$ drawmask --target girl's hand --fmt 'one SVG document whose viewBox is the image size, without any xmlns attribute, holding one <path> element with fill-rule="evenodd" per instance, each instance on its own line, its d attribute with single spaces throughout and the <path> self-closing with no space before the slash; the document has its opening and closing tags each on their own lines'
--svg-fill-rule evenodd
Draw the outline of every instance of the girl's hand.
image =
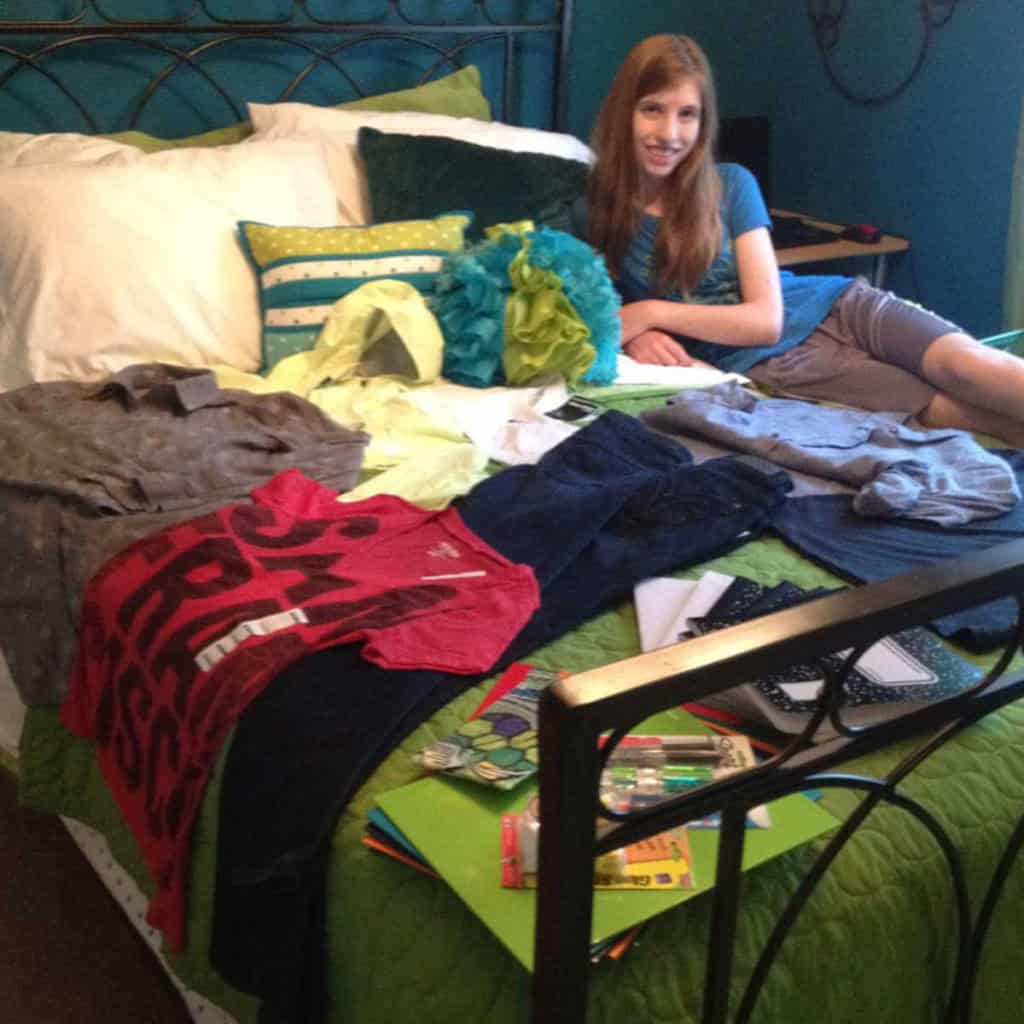
<svg viewBox="0 0 1024 1024">
<path fill-rule="evenodd" d="M 621 344 L 623 348 L 638 336 L 655 327 L 651 315 L 651 303 L 642 300 L 623 305 L 618 312 L 621 328 Z"/>
<path fill-rule="evenodd" d="M 689 366 L 697 364 L 674 337 L 662 331 L 654 329 L 644 331 L 623 344 L 622 351 L 636 361 L 642 363 L 667 366 Z"/>
</svg>

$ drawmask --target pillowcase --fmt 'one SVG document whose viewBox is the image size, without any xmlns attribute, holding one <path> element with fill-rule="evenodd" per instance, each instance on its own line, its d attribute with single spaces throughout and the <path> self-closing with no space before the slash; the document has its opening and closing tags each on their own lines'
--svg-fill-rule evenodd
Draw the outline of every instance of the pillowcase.
<svg viewBox="0 0 1024 1024">
<path fill-rule="evenodd" d="M 437 136 L 460 139 L 498 150 L 547 154 L 588 164 L 592 156 L 590 148 L 572 135 L 535 129 L 517 127 L 502 123 L 421 113 L 378 113 L 324 108 L 300 103 L 261 104 L 249 103 L 249 112 L 258 136 L 269 138 L 315 136 L 323 139 L 343 221 L 347 223 L 364 224 L 370 221 L 370 208 L 365 173 L 359 161 L 357 146 L 359 128 L 367 127 L 394 134 Z M 458 202 L 456 208 L 464 208 L 466 203 Z"/>
<path fill-rule="evenodd" d="M 486 228 L 496 224 L 532 220 L 535 224 L 567 231 L 570 227 L 570 205 L 585 192 L 588 165 L 578 160 L 530 152 L 508 152 L 452 138 L 388 134 L 364 126 L 358 135 L 358 150 L 366 175 L 370 208 L 375 222 L 429 216 L 458 206 L 474 213 L 472 240 L 478 239 Z"/>
<path fill-rule="evenodd" d="M 475 65 L 468 65 L 444 77 L 410 88 L 363 98 L 336 105 L 337 109 L 388 112 L 408 111 L 469 118 L 490 121 L 492 117 L 491 107 L 482 90 L 480 71 Z"/>
<path fill-rule="evenodd" d="M 260 364 L 260 321 L 257 289 L 237 239 L 237 221 L 252 217 L 275 223 L 333 224 L 336 208 L 321 148 L 308 140 L 282 140 L 210 149 L 192 149 L 142 156 L 122 165 L 69 163 L 0 171 L 0 385 L 8 389 L 39 380 L 98 379 L 134 363 L 157 361 L 193 366 L 226 364 L 251 372 Z"/>
<path fill-rule="evenodd" d="M 381 94 L 339 104 L 337 108 L 379 111 L 417 111 L 490 120 L 491 112 L 489 103 L 482 91 L 479 68 L 469 65 L 451 74 L 415 87 Z M 136 130 L 129 130 L 98 137 L 127 144 L 147 152 L 156 152 L 174 148 L 214 146 L 239 143 L 253 134 L 252 121 L 246 120 L 225 127 L 177 139 L 165 139 Z"/>
<path fill-rule="evenodd" d="M 0 168 L 71 162 L 94 163 L 124 162 L 138 158 L 140 154 L 134 147 L 104 137 L 68 132 L 44 133 L 0 132 Z"/>
<path fill-rule="evenodd" d="M 405 281 L 425 293 L 430 293 L 445 256 L 461 248 L 470 217 L 463 213 L 448 213 L 432 219 L 403 221 L 364 227 L 283 227 L 245 221 L 239 225 L 243 248 L 258 278 L 262 320 L 263 369 L 269 369 L 286 356 L 311 349 L 334 303 L 365 282 L 387 278 Z"/>
</svg>

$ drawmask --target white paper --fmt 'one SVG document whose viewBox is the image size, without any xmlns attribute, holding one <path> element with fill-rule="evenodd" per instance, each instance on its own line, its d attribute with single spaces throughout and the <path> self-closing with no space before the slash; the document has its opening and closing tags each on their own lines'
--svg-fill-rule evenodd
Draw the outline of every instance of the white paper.
<svg viewBox="0 0 1024 1024">
<path fill-rule="evenodd" d="M 697 581 L 679 579 L 672 577 L 657 577 L 642 581 L 634 587 L 634 598 L 641 644 L 641 649 L 645 652 L 679 642 L 690 635 L 689 619 L 706 615 L 733 581 L 734 577 L 711 571 L 706 573 Z"/>
<path fill-rule="evenodd" d="M 728 373 L 712 367 L 692 366 L 662 366 L 637 362 L 621 352 L 617 358 L 617 367 L 616 384 L 644 385 L 660 385 L 682 389 L 687 388 L 702 388 L 729 381 L 749 382 L 748 378 L 736 373 Z"/>
</svg>

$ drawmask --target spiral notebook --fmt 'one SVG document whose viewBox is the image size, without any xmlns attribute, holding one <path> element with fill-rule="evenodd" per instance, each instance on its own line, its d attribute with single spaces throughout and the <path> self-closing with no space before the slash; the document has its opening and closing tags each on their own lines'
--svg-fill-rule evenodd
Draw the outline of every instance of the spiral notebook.
<svg viewBox="0 0 1024 1024">
<path fill-rule="evenodd" d="M 880 723 L 929 703 L 952 697 L 975 685 L 982 677 L 982 670 L 950 649 L 941 639 L 922 626 L 894 633 L 869 648 L 846 677 L 841 721 L 859 727 Z M 817 697 L 824 683 L 826 667 L 838 672 L 850 652 L 842 651 L 818 659 L 800 663 L 704 699 L 703 703 L 790 734 L 802 731 L 817 707 Z M 706 615 L 688 619 L 690 631 L 697 636 L 829 594 L 827 589 L 806 590 L 788 582 L 768 588 L 744 577 L 736 577 Z M 837 735 L 828 721 L 820 725 L 814 739 L 823 740 Z"/>
</svg>

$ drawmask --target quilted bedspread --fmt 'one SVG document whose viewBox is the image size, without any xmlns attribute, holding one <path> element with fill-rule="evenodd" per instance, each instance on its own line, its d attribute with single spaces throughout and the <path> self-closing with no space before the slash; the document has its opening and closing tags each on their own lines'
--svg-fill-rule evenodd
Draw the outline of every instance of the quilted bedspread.
<svg viewBox="0 0 1024 1024">
<path fill-rule="evenodd" d="M 366 815 L 377 794 L 412 780 L 422 772 L 413 755 L 462 721 L 486 691 L 485 683 L 454 701 L 407 738 L 363 787 L 337 826 L 327 892 L 331 1022 L 354 1024 L 520 1024 L 528 1018 L 529 979 L 525 970 L 444 884 L 372 852 L 361 844 Z M 934 841 L 920 824 L 900 809 L 877 808 L 828 871 L 786 942 L 754 1012 L 754 1021 L 787 1024 L 807 1022 L 922 1022 L 939 1020 L 951 973 L 954 925 L 948 870 Z M 902 787 L 939 818 L 962 853 L 975 911 L 1007 838 L 1024 810 L 1024 707 L 1013 704 L 970 728 L 918 768 Z M 699 1021 L 710 900 L 704 895 L 651 920 L 622 960 L 601 962 L 592 973 L 592 1023 L 684 1024 Z M 50 709 L 34 709 L 23 742 L 21 785 L 25 802 L 80 819 L 108 835 L 115 857 L 151 892 L 140 860 L 97 771 L 90 746 L 62 731 Z M 187 951 L 170 961 L 185 983 L 223 1007 L 242 1024 L 256 1021 L 256 1002 L 222 984 L 208 964 L 219 771 L 210 786 L 195 834 Z M 1018 921 L 1024 898 L 1024 869 L 1013 870 L 996 915 L 977 985 L 976 1024 L 1016 1020 L 1024 998 L 1024 931 Z M 798 848 L 746 874 L 736 958 L 736 994 L 779 913 L 824 839 Z M 531 661 L 547 667 L 587 669 L 637 652 L 636 623 L 632 605 L 626 605 L 542 650 Z M 787 578 L 803 586 L 839 583 L 770 537 L 689 572 L 693 576 L 711 568 L 775 583 Z M 842 819 L 860 799 L 853 791 L 827 789 L 823 805 Z M 891 750 L 856 765 L 861 773 L 878 772 L 895 762 L 899 751 Z"/>
</svg>

